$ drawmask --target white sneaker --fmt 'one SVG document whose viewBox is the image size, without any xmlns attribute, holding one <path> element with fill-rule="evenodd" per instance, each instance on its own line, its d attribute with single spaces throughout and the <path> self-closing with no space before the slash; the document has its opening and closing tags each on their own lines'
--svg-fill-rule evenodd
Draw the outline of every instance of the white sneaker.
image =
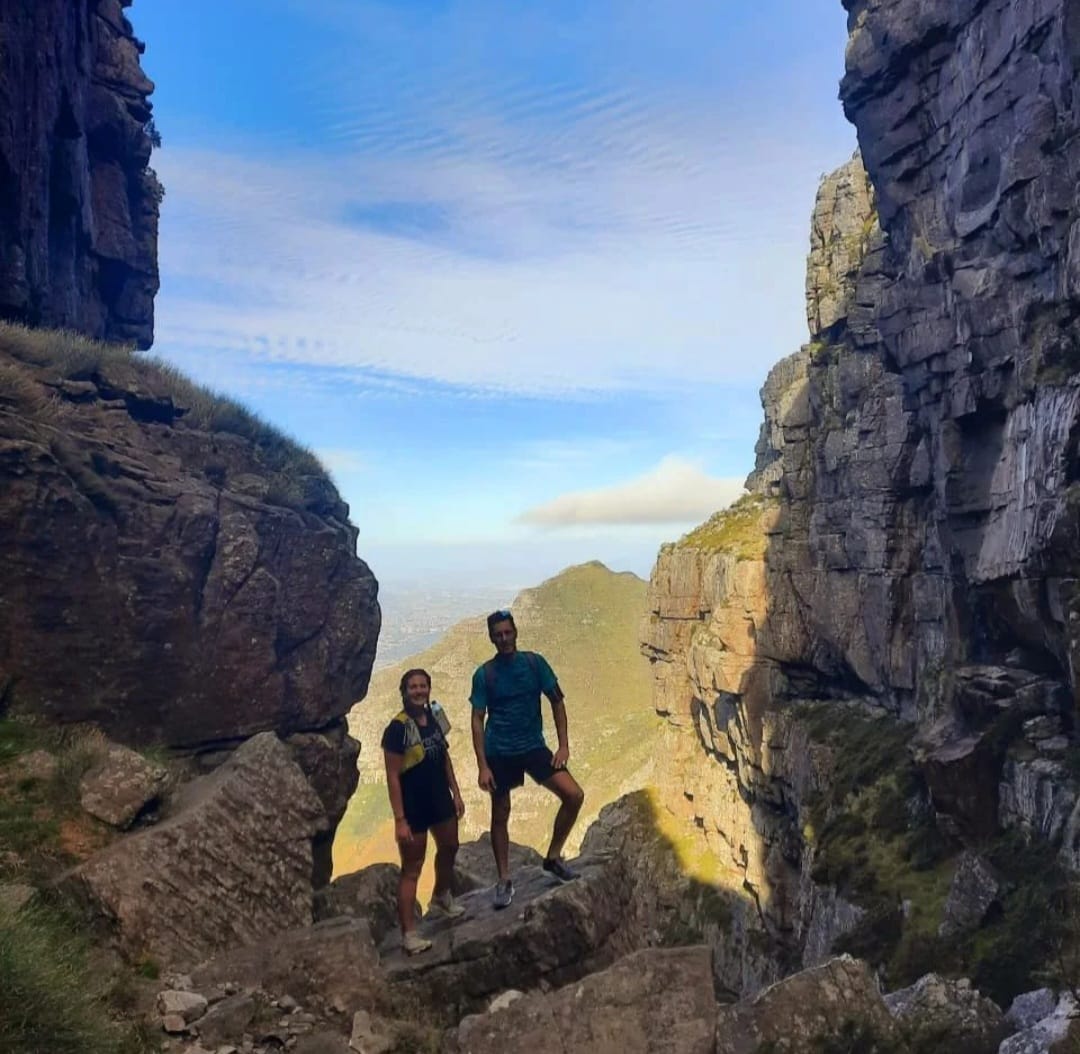
<svg viewBox="0 0 1080 1054">
<path fill-rule="evenodd" d="M 414 931 L 409 931 L 402 936 L 402 946 L 407 955 L 416 955 L 428 950 L 432 947 L 432 941 L 422 937 Z"/>
<path fill-rule="evenodd" d="M 425 918 L 443 918 L 456 919 L 462 917 L 466 912 L 465 907 L 457 903 L 449 891 L 443 895 L 433 896 L 428 906 Z"/>
</svg>

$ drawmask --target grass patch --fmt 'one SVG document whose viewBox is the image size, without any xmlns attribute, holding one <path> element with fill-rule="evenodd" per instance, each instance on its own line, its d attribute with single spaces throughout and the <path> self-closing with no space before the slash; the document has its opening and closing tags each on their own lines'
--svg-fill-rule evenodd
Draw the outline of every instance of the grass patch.
<svg viewBox="0 0 1080 1054">
<path fill-rule="evenodd" d="M 136 1054 L 153 1049 L 138 1030 L 115 1020 L 108 1000 L 111 981 L 92 968 L 89 959 L 89 942 L 71 928 L 70 921 L 42 907 L 12 915 L 0 912 L 0 1049 L 7 1054 Z"/>
<path fill-rule="evenodd" d="M 79 805 L 81 779 L 99 757 L 103 741 L 98 735 L 81 730 L 50 729 L 17 718 L 0 719 L 0 844 L 6 852 L 0 853 L 0 879 L 11 878 L 33 882 L 45 881 L 60 868 L 78 862 L 78 846 L 101 846 L 109 839 L 109 830 L 83 813 Z M 44 767 L 30 766 L 25 761 L 36 751 L 43 751 Z"/>
<path fill-rule="evenodd" d="M 137 353 L 133 346 L 104 344 L 64 330 L 32 329 L 14 324 L 0 323 L 0 351 L 23 363 L 42 368 L 61 380 L 84 381 L 105 378 L 119 390 L 139 389 L 170 398 L 183 412 L 178 425 L 214 434 L 240 437 L 252 445 L 256 463 L 268 479 L 267 503 L 300 509 L 323 505 L 333 490 L 325 469 L 311 451 L 237 401 L 195 383 L 171 365 L 159 359 Z M 38 419 L 56 401 L 41 385 L 14 366 L 0 362 L 0 410 L 7 402 Z M 79 456 L 78 485 L 89 485 L 93 495 L 99 495 L 104 487 L 88 478 L 94 474 Z M 216 467 L 208 463 L 205 474 L 212 479 Z"/>
<path fill-rule="evenodd" d="M 764 529 L 763 514 L 776 504 L 774 499 L 758 494 L 749 494 L 740 498 L 728 508 L 717 513 L 704 523 L 680 539 L 678 546 L 727 553 L 743 560 L 764 558 L 768 542 L 768 535 Z"/>
</svg>

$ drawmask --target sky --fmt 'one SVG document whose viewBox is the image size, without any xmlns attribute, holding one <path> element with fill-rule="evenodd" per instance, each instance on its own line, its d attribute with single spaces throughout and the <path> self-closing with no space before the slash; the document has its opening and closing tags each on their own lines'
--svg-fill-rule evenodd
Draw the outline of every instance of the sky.
<svg viewBox="0 0 1080 1054">
<path fill-rule="evenodd" d="M 147 47 L 142 66 L 155 82 L 155 122 L 164 143 L 151 160 L 167 190 L 161 215 L 155 353 L 246 405 L 317 453 L 332 473 L 359 529 L 358 550 L 382 582 L 522 588 L 589 558 L 647 576 L 657 551 L 739 495 L 762 419 L 758 391 L 770 366 L 807 340 L 803 288 L 811 209 L 819 179 L 851 156 L 856 141 L 836 99 L 847 33 L 840 0 L 520 0 L 227 0 L 138 0 L 128 13 Z"/>
</svg>

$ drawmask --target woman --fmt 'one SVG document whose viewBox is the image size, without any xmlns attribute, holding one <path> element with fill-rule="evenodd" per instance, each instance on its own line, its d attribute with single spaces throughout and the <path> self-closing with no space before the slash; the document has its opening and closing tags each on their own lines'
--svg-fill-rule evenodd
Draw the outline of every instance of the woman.
<svg viewBox="0 0 1080 1054">
<path fill-rule="evenodd" d="M 397 902 L 403 949 L 410 955 L 430 949 L 432 943 L 415 932 L 415 909 L 417 884 L 425 858 L 428 829 L 436 842 L 435 887 L 427 917 L 438 915 L 456 919 L 464 914 L 464 908 L 454 902 L 451 891 L 454 863 L 458 847 L 458 820 L 464 815 L 464 807 L 452 765 L 446 736 L 430 703 L 431 678 L 423 669 L 411 669 L 404 674 L 399 685 L 404 709 L 387 725 L 382 738 L 389 798 L 395 821 L 395 837 L 400 851 L 401 865 Z"/>
</svg>

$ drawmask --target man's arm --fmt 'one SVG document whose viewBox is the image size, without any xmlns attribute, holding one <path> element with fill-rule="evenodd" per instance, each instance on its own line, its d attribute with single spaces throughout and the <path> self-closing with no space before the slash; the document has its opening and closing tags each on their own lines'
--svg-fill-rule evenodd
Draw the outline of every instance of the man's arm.
<svg viewBox="0 0 1080 1054">
<path fill-rule="evenodd" d="M 486 710 L 474 707 L 472 711 L 471 720 L 472 739 L 478 767 L 478 785 L 485 791 L 492 791 L 495 785 L 493 775 L 487 763 L 484 742 L 484 721 Z"/>
<path fill-rule="evenodd" d="M 551 699 L 551 705 L 558 741 L 558 748 L 554 754 L 552 763 L 554 768 L 559 769 L 565 768 L 570 756 L 567 725 L 567 717 L 564 698 L 560 689 L 555 697 Z"/>
</svg>

